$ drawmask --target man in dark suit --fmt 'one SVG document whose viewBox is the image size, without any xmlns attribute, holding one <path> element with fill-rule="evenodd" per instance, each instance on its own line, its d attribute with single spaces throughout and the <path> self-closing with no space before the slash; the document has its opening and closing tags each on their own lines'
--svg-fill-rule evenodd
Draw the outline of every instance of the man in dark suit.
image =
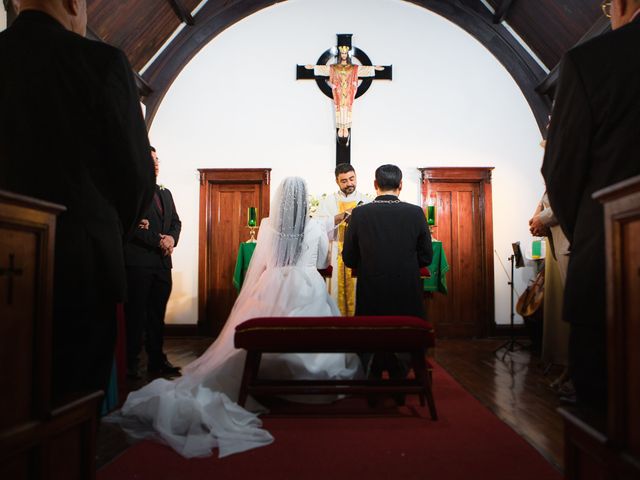
<svg viewBox="0 0 640 480">
<path fill-rule="evenodd" d="M 58 217 L 56 232 L 53 313 L 53 391 L 56 402 L 78 393 L 106 388 L 112 365 L 116 333 L 116 302 L 125 300 L 126 282 L 123 252 L 123 234 L 134 229 L 151 199 L 154 183 L 147 134 L 130 65 L 122 51 L 108 45 L 83 38 L 86 27 L 86 0 L 22 0 L 20 14 L 9 28 L 0 34 L 0 56 L 3 66 L 0 78 L 0 188 L 64 205 L 68 209 Z"/>
<path fill-rule="evenodd" d="M 180 369 L 169 362 L 163 350 L 164 319 L 168 300 L 172 289 L 172 264 L 171 255 L 178 241 L 181 230 L 181 223 L 170 191 L 162 186 L 157 186 L 152 203 L 131 240 L 125 246 L 125 262 L 127 267 L 128 299 L 125 308 L 127 331 L 127 373 L 129 378 L 138 379 L 138 365 L 143 336 L 148 359 L 147 368 L 148 373 L 154 375 L 179 375 Z M 159 170 L 159 161 L 155 147 L 150 147 L 157 177 Z"/>
<path fill-rule="evenodd" d="M 420 275 L 420 268 L 430 265 L 432 258 L 431 238 L 424 213 L 420 207 L 400 201 L 398 197 L 402 188 L 402 171 L 395 165 L 383 165 L 376 170 L 374 186 L 378 195 L 373 202 L 357 207 L 352 212 L 346 232 L 342 254 L 345 265 L 357 270 L 356 301 L 355 315 L 411 315 L 424 318 L 423 285 Z M 369 354 L 362 357 L 365 368 L 371 375 L 378 376 L 383 368 L 393 377 L 404 377 L 408 368 L 408 359 L 386 358 L 374 358 L 372 362 Z"/>
<path fill-rule="evenodd" d="M 542 169 L 551 206 L 571 245 L 564 300 L 564 318 L 571 323 L 569 357 L 571 373 L 579 403 L 605 411 L 607 393 L 605 311 L 606 302 L 603 209 L 600 203 L 590 197 L 597 190 L 640 173 L 640 56 L 637 49 L 640 44 L 640 0 L 614 0 L 611 4 L 612 31 L 574 48 L 564 56 Z"/>
</svg>

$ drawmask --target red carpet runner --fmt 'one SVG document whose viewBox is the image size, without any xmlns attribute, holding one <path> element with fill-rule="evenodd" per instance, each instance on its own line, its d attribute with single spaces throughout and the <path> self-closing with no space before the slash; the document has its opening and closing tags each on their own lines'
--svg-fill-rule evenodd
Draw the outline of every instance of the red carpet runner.
<svg viewBox="0 0 640 480">
<path fill-rule="evenodd" d="M 98 472 L 97 480 L 124 480 L 283 479 L 427 479 L 558 480 L 563 478 L 538 452 L 468 393 L 440 367 L 436 366 L 434 377 L 434 393 L 440 419 L 435 422 L 429 419 L 427 409 L 419 407 L 414 396 L 408 396 L 408 406 L 395 409 L 389 399 L 379 408 L 369 411 L 363 399 L 346 399 L 330 406 L 287 406 L 289 412 L 295 407 L 296 415 L 277 414 L 278 408 L 274 406 L 272 415 L 264 417 L 264 425 L 276 438 L 272 445 L 221 459 L 216 458 L 217 450 L 210 458 L 185 460 L 167 446 L 147 441 L 136 444 Z"/>
</svg>

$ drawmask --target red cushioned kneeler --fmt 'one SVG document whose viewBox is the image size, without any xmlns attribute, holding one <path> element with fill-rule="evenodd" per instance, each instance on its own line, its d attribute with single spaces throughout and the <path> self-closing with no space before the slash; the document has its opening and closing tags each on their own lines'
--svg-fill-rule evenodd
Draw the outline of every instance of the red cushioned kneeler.
<svg viewBox="0 0 640 480">
<path fill-rule="evenodd" d="M 435 345 L 435 335 L 431 324 L 417 317 L 397 316 L 364 316 L 360 317 L 273 317 L 255 318 L 244 322 L 236 327 L 235 346 L 248 350 L 238 403 L 243 406 L 248 395 L 354 393 L 366 394 L 381 393 L 418 393 L 423 407 L 427 399 L 431 416 L 435 420 L 437 415 L 431 387 L 431 369 L 425 358 L 426 349 Z M 415 378 L 397 379 L 339 380 L 291 380 L 259 379 L 258 375 L 261 353 L 326 353 L 331 352 L 350 352 L 354 353 L 377 352 L 410 352 Z"/>
</svg>

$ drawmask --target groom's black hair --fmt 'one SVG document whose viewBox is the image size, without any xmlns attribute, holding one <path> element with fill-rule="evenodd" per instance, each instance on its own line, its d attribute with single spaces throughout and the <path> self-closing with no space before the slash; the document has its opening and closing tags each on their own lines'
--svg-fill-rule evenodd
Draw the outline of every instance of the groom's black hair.
<svg viewBox="0 0 640 480">
<path fill-rule="evenodd" d="M 377 168 L 375 174 L 375 179 L 380 190 L 384 191 L 395 190 L 399 188 L 402 177 L 402 173 L 398 166 L 387 164 Z"/>
<path fill-rule="evenodd" d="M 341 163 L 336 166 L 335 171 L 335 178 L 336 178 L 341 174 L 347 173 L 353 171 L 355 174 L 355 170 L 353 166 L 349 163 Z"/>
</svg>

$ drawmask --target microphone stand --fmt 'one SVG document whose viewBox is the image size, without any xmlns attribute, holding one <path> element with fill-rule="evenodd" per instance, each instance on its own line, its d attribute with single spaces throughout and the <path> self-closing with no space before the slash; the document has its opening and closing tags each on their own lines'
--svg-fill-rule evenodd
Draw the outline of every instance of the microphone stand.
<svg viewBox="0 0 640 480">
<path fill-rule="evenodd" d="M 511 273 L 508 283 L 510 287 L 510 338 L 500 346 L 494 350 L 494 354 L 503 349 L 505 350 L 502 356 L 502 361 L 508 353 L 511 353 L 519 349 L 524 349 L 527 347 L 515 339 L 514 319 L 515 315 L 514 310 L 514 266 L 515 256 L 513 253 L 509 258 Z"/>
</svg>

